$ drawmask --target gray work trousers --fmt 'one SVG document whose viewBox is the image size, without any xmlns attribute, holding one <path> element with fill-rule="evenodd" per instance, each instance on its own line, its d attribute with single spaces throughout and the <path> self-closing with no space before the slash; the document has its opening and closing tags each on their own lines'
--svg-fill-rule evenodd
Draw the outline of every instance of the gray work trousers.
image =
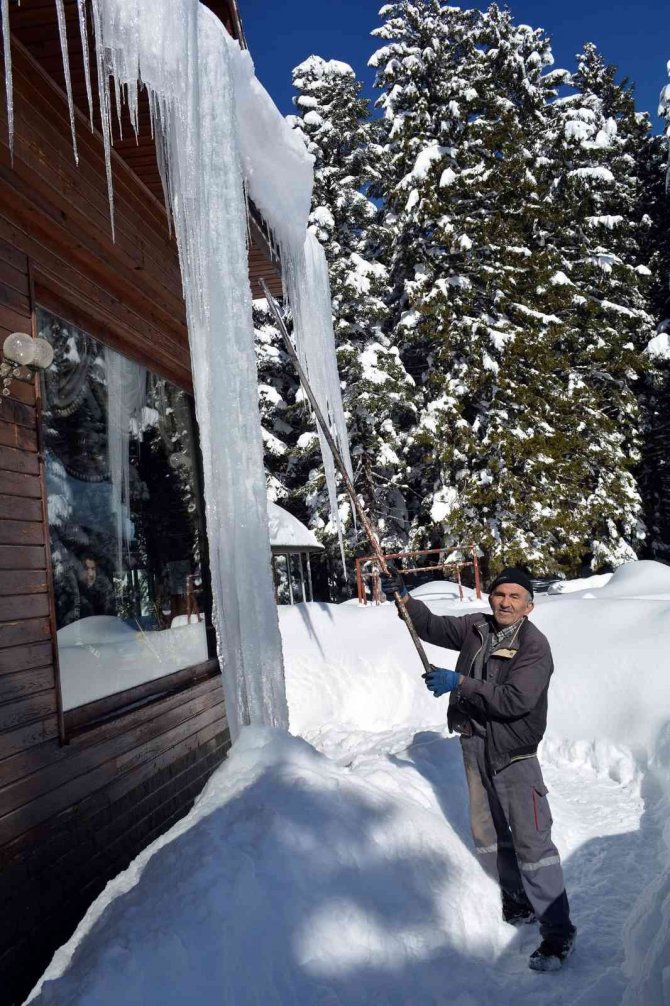
<svg viewBox="0 0 670 1006">
<path fill-rule="evenodd" d="M 559 853 L 551 838 L 552 819 L 541 771 L 537 757 L 525 758 L 514 762 L 496 774 L 491 773 L 486 763 L 484 737 L 460 737 L 469 792 L 470 820 L 477 855 L 485 871 L 497 881 L 504 892 L 516 901 L 528 899 L 539 922 L 542 937 L 562 938 L 573 933 Z"/>
</svg>

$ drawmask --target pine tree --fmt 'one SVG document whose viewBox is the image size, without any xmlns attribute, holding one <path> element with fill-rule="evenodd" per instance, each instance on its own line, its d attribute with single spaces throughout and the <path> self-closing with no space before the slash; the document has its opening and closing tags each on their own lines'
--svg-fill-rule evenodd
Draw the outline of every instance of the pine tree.
<svg viewBox="0 0 670 1006">
<path fill-rule="evenodd" d="M 551 161 L 544 240 L 555 247 L 561 266 L 553 281 L 563 284 L 571 295 L 562 315 L 568 392 L 579 420 L 578 432 L 589 448 L 576 456 L 569 475 L 578 492 L 580 517 L 592 540 L 584 542 L 584 551 L 591 553 L 594 568 L 634 558 L 642 542 L 642 504 L 634 470 L 640 462 L 641 417 L 637 401 L 638 383 L 646 368 L 643 352 L 654 330 L 649 298 L 651 271 L 646 260 L 651 219 L 646 211 L 646 190 L 643 173 L 650 142 L 649 117 L 636 114 L 632 88 L 616 81 L 616 68 L 607 65 L 593 44 L 587 44 L 578 59 L 578 68 L 571 81 L 577 92 L 554 103 L 550 137 Z"/>
<path fill-rule="evenodd" d="M 389 43 L 373 57 L 384 92 L 379 103 L 387 116 L 381 181 L 375 192 L 385 201 L 391 277 L 392 335 L 424 396 L 419 427 L 407 446 L 421 503 L 414 514 L 415 543 L 475 538 L 486 552 L 493 570 L 508 562 L 531 562 L 537 572 L 575 571 L 589 552 L 595 566 L 632 557 L 639 536 L 640 498 L 632 469 L 639 459 L 640 420 L 635 391 L 650 330 L 647 254 L 649 222 L 644 212 L 643 165 L 649 149 L 649 122 L 636 114 L 631 92 L 587 45 L 574 80 L 579 94 L 555 101 L 557 86 L 569 81 L 565 71 L 554 71 L 550 45 L 543 33 L 515 23 L 510 13 L 493 5 L 480 14 L 427 2 L 395 3 L 385 9 L 386 24 L 377 33 Z"/>
<path fill-rule="evenodd" d="M 670 179 L 668 174 L 670 161 L 670 84 L 661 91 L 658 113 L 667 123 L 664 137 L 653 137 L 646 166 L 646 189 L 652 223 L 649 235 L 649 257 L 652 274 L 651 297 L 653 313 L 657 323 L 657 331 L 646 349 L 652 365 L 641 395 L 645 418 L 644 442 L 641 481 L 649 536 L 645 553 L 648 557 L 670 561 L 670 451 L 668 447 L 670 404 L 670 240 Z"/>
<path fill-rule="evenodd" d="M 508 562 L 531 561 L 540 571 L 576 561 L 575 530 L 569 527 L 569 507 L 562 510 L 554 488 L 578 439 L 560 379 L 560 319 L 555 312 L 565 304 L 565 293 L 548 279 L 556 270 L 555 256 L 536 239 L 541 194 L 538 172 L 550 98 L 564 75 L 546 70 L 554 63 L 544 33 L 515 25 L 509 13 L 493 5 L 484 13 L 407 2 L 386 9 L 389 21 L 379 33 L 396 41 L 374 57 L 386 93 L 380 102 L 389 119 L 384 178 L 389 232 L 393 234 L 393 274 L 399 347 L 413 363 L 425 397 L 420 424 L 412 445 L 421 505 L 415 515 L 415 544 L 475 539 L 485 550 L 493 570 Z M 437 56 L 425 62 L 426 49 Z"/>
<path fill-rule="evenodd" d="M 398 461 L 403 429 L 413 420 L 412 383 L 382 330 L 385 314 L 386 269 L 375 257 L 375 227 L 378 211 L 365 192 L 374 174 L 369 155 L 372 130 L 367 99 L 360 98 L 361 86 L 349 65 L 312 56 L 294 70 L 292 79 L 299 95 L 294 99 L 299 113 L 292 121 L 315 160 L 315 178 L 310 225 L 324 247 L 329 266 L 339 372 L 343 383 L 343 398 L 358 489 L 379 523 L 385 547 L 392 548 L 402 541 L 398 533 L 398 506 L 402 528 L 402 497 L 397 485 L 403 481 Z M 328 546 L 335 546 L 335 529 L 329 525 L 328 505 L 315 441 L 305 441 L 301 464 L 311 468 L 303 493 L 312 523 Z M 349 511 L 348 540 L 351 549 L 358 547 Z"/>
</svg>

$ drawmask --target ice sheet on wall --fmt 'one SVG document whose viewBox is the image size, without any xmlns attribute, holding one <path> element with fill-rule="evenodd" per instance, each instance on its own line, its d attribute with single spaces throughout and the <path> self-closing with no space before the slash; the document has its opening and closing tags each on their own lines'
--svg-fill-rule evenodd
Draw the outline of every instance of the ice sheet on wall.
<svg viewBox="0 0 670 1006">
<path fill-rule="evenodd" d="M 146 86 L 164 189 L 178 244 L 187 315 L 197 413 L 201 433 L 208 532 L 216 624 L 228 714 L 233 735 L 245 721 L 286 727 L 288 720 L 283 679 L 281 649 L 272 584 L 247 254 L 247 194 L 252 198 L 270 228 L 287 265 L 289 293 L 296 322 L 297 344 L 345 457 L 349 457 L 335 360 L 327 269 L 321 249 L 313 238 L 305 239 L 312 184 L 312 160 L 256 78 L 252 61 L 210 10 L 192 0 L 76 0 L 83 41 L 86 11 L 90 10 L 95 38 L 99 100 L 113 231 L 112 112 L 123 96 L 137 130 L 139 89 Z M 1 0 L 10 141 L 13 130 L 8 0 Z M 323 443 L 332 514 L 337 517 L 333 462 Z M 61 0 L 55 0 L 62 46 L 66 46 Z M 87 97 L 91 94 L 88 46 L 83 47 Z M 71 87 L 67 89 L 76 152 L 76 124 Z"/>
</svg>

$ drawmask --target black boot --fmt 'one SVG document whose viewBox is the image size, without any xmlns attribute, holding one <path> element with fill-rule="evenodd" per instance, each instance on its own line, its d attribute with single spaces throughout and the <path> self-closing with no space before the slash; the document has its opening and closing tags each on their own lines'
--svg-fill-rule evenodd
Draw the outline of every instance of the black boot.
<svg viewBox="0 0 670 1006">
<path fill-rule="evenodd" d="M 522 891 L 516 898 L 502 890 L 502 916 L 504 921 L 514 926 L 520 926 L 526 924 L 532 923 L 536 921 L 535 913 L 530 902 Z"/>
<path fill-rule="evenodd" d="M 564 962 L 574 949 L 576 933 L 574 930 L 570 935 L 563 937 L 552 936 L 544 938 L 539 946 L 531 955 L 529 959 L 529 967 L 533 970 L 540 972 L 551 972 L 560 970 Z"/>
</svg>

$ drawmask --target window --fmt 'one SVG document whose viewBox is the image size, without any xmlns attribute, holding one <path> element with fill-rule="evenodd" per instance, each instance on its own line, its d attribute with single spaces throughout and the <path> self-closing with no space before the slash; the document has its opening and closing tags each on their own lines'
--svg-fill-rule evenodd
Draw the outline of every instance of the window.
<svg viewBox="0 0 670 1006">
<path fill-rule="evenodd" d="M 63 708 L 68 711 L 208 661 L 208 627 L 211 620 L 195 421 L 191 398 L 182 390 L 47 311 L 38 308 L 38 333 L 54 347 L 54 363 L 44 375 L 43 414 L 49 526 L 57 617 L 57 634 Z"/>
</svg>

